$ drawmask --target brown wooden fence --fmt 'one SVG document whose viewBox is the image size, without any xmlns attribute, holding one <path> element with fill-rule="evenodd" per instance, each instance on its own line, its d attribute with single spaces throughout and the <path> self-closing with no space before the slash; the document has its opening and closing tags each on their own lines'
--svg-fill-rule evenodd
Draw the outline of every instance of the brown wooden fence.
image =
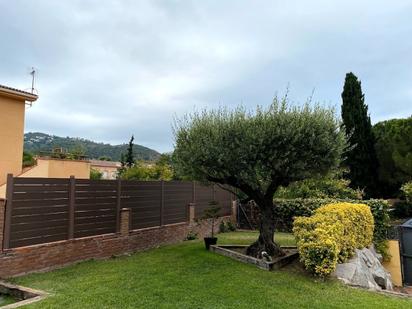
<svg viewBox="0 0 412 309">
<path fill-rule="evenodd" d="M 195 217 L 200 218 L 211 201 L 218 201 L 222 208 L 221 215 L 229 215 L 231 211 L 232 194 L 216 185 L 206 186 L 195 182 L 183 181 L 136 181 L 104 180 L 68 179 L 46 178 L 15 178 L 9 174 L 7 185 L 7 197 L 4 234 L 4 249 L 88 236 L 119 232 L 120 226 L 120 208 L 131 208 L 131 229 L 138 229 L 188 221 L 188 203 L 195 203 Z"/>
</svg>

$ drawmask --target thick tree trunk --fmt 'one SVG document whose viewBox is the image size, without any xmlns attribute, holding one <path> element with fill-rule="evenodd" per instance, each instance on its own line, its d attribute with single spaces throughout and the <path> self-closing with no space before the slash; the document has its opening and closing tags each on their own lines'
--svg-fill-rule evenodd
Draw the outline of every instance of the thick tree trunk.
<svg viewBox="0 0 412 309">
<path fill-rule="evenodd" d="M 260 228 L 259 226 L 260 234 L 258 240 L 251 245 L 247 249 L 246 254 L 254 257 L 261 258 L 262 251 L 266 251 L 270 256 L 274 257 L 283 256 L 284 254 L 279 245 L 274 242 L 275 220 L 274 210 L 274 206 L 272 200 L 262 201 L 257 203 L 260 209 Z"/>
</svg>

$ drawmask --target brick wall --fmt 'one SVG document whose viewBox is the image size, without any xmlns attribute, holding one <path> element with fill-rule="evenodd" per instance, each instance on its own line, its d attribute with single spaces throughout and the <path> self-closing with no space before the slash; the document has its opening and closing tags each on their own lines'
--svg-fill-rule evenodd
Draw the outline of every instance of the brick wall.
<svg viewBox="0 0 412 309">
<path fill-rule="evenodd" d="M 128 230 L 129 226 L 129 212 L 123 208 L 122 213 L 121 232 L 116 234 L 111 234 L 80 238 L 11 249 L 4 250 L 0 255 L 0 278 L 4 278 L 11 277 L 33 272 L 50 270 L 85 260 L 92 259 L 101 259 L 108 258 L 115 255 L 119 255 L 146 250 L 163 245 L 176 243 L 184 240 L 190 231 L 197 232 L 200 239 L 210 232 L 210 225 L 204 223 L 197 223 L 192 220 L 188 223 L 179 223 L 131 231 Z M 221 217 L 216 223 L 216 231 L 222 220 L 229 221 L 230 217 Z M 1 201 L 0 204 L 0 213 L 4 213 L 1 209 Z"/>
</svg>

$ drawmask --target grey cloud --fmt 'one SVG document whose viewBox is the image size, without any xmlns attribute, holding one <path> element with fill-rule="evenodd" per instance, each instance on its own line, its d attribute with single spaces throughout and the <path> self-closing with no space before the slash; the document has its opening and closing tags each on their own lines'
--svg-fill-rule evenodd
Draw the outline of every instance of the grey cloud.
<svg viewBox="0 0 412 309">
<path fill-rule="evenodd" d="M 412 25 L 409 21 L 412 4 L 407 2 L 367 1 L 347 1 L 341 4 L 329 1 L 271 1 L 58 1 L 0 0 L 0 34 L 3 39 L 0 51 L 0 83 L 25 89 L 30 86 L 29 68 L 33 65 L 38 69 L 37 88 L 41 97 L 27 113 L 26 130 L 40 131 L 66 136 L 78 136 L 106 142 L 119 143 L 125 142 L 133 132 L 140 144 L 162 151 L 172 150 L 173 144 L 171 125 L 174 116 L 192 111 L 194 107 L 215 107 L 221 104 L 232 106 L 242 103 L 248 107 L 270 103 L 275 92 L 282 93 L 289 83 L 292 100 L 303 103 L 315 88 L 314 100 L 339 107 L 345 72 L 352 71 L 361 78 L 373 121 L 411 115 L 412 49 Z"/>
</svg>

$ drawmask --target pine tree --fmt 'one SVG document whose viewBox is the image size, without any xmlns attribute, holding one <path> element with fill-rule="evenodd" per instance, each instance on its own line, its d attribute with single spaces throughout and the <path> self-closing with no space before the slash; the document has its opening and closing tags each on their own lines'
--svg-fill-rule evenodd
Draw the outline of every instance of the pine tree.
<svg viewBox="0 0 412 309">
<path fill-rule="evenodd" d="M 134 137 L 133 134 L 129 142 L 129 144 L 127 150 L 127 152 L 125 156 L 125 161 L 126 165 L 128 168 L 132 167 L 135 163 L 135 157 L 133 149 L 134 145 L 133 140 L 134 142 Z"/>
<path fill-rule="evenodd" d="M 371 121 L 368 112 L 368 108 L 364 101 L 364 95 L 361 88 L 361 81 L 351 72 L 346 74 L 345 82 L 342 94 L 342 105 L 341 109 L 343 122 L 347 134 L 350 147 L 345 159 L 344 164 L 349 169 L 348 176 L 351 181 L 352 188 L 359 188 L 364 190 L 366 195 L 370 197 L 375 195 L 377 174 L 377 160 L 374 146 L 375 140 L 372 130 Z"/>
</svg>

